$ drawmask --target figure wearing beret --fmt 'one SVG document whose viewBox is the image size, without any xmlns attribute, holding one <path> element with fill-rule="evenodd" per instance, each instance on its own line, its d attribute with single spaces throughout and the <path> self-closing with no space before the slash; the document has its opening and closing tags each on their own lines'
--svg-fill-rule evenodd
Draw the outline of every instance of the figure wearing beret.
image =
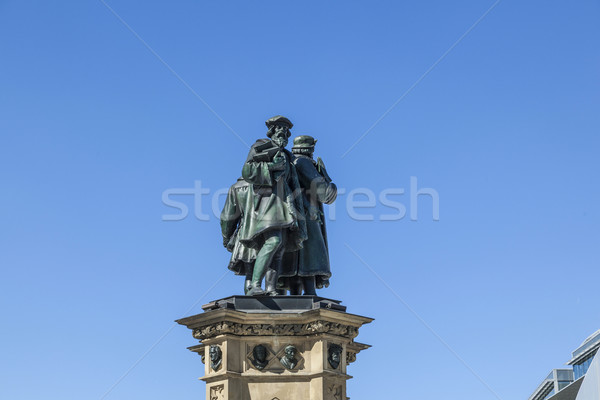
<svg viewBox="0 0 600 400">
<path fill-rule="evenodd" d="M 330 204 L 337 198 L 337 188 L 329 176 L 321 159 L 316 161 L 312 158 L 317 140 L 307 135 L 295 137 L 292 152 L 295 157 L 293 163 L 297 172 L 302 191 L 308 238 L 301 249 L 294 253 L 286 254 L 280 277 L 283 286 L 290 290 L 290 294 L 302 294 L 302 289 L 305 295 L 316 295 L 316 288 L 329 287 L 329 279 L 331 275 L 325 221 L 323 210 L 323 203 Z"/>
<path fill-rule="evenodd" d="M 286 148 L 293 124 L 284 116 L 276 116 L 266 121 L 268 139 L 259 139 L 251 148 L 247 159 L 242 169 L 242 176 L 245 181 L 252 185 L 253 195 L 251 211 L 246 214 L 243 227 L 238 233 L 239 242 L 258 251 L 248 295 L 277 295 L 277 283 L 284 253 L 299 250 L 303 242 L 307 238 L 303 199 L 300 193 L 300 186 L 292 155 Z M 265 290 L 260 286 L 265 278 Z"/>
</svg>

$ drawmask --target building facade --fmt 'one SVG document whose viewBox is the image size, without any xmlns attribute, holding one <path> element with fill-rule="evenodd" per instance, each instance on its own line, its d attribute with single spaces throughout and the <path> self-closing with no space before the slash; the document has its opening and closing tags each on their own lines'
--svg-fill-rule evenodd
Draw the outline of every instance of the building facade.
<svg viewBox="0 0 600 400">
<path fill-rule="evenodd" d="M 575 400 L 583 379 L 600 347 L 600 329 L 590 336 L 576 349 L 572 353 L 572 357 L 566 364 L 570 366 L 569 368 L 553 369 L 550 373 L 535 390 L 528 400 Z"/>
<path fill-rule="evenodd" d="M 585 375 L 595 355 L 600 347 L 600 329 L 584 341 L 577 349 L 572 352 L 572 359 L 566 364 L 572 366 L 574 374 L 574 379 L 576 380 Z"/>
<path fill-rule="evenodd" d="M 551 397 L 572 383 L 574 380 L 573 370 L 569 368 L 563 369 L 553 369 L 545 379 L 528 399 L 529 400 L 543 400 Z"/>
</svg>

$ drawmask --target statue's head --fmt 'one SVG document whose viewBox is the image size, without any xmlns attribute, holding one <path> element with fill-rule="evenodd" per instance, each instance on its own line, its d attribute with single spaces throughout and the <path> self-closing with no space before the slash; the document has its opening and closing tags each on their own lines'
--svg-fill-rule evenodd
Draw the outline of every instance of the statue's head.
<svg viewBox="0 0 600 400">
<path fill-rule="evenodd" d="M 297 352 L 297 351 L 296 347 L 292 345 L 287 345 L 284 350 L 286 358 L 290 359 L 288 360 L 292 360 L 294 359 Z"/>
<path fill-rule="evenodd" d="M 218 361 L 221 357 L 221 349 L 216 345 L 211 345 L 209 349 L 209 355 L 212 362 L 214 362 Z"/>
<path fill-rule="evenodd" d="M 312 158 L 317 140 L 311 136 L 307 135 L 302 135 L 295 137 L 293 143 L 292 152 L 295 154 L 308 156 Z"/>
<path fill-rule="evenodd" d="M 328 353 L 328 361 L 332 368 L 337 369 L 341 361 L 341 359 L 342 347 L 336 344 L 332 344 L 329 346 Z"/>
<path fill-rule="evenodd" d="M 266 359 L 267 355 L 267 351 L 266 347 L 260 344 L 256 346 L 255 346 L 253 350 L 253 353 L 254 359 L 260 362 L 264 362 Z"/>
<path fill-rule="evenodd" d="M 278 147 L 283 148 L 288 145 L 288 140 L 291 135 L 290 130 L 293 126 L 290 120 L 285 117 L 279 115 L 269 119 L 265 122 L 268 128 L 267 135 Z"/>
</svg>

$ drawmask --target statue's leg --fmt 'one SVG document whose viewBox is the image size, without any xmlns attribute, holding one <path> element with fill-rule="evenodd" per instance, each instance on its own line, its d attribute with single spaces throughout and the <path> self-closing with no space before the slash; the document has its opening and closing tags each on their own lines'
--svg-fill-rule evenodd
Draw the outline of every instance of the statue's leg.
<svg viewBox="0 0 600 400">
<path fill-rule="evenodd" d="M 316 296 L 316 285 L 315 276 L 302 277 L 304 289 L 304 295 L 309 295 Z"/>
<path fill-rule="evenodd" d="M 290 295 L 302 295 L 302 283 L 301 278 L 296 275 L 296 276 L 290 278 Z"/>
<path fill-rule="evenodd" d="M 251 287 L 253 272 L 253 264 L 251 263 L 245 263 L 245 276 L 244 291 L 245 295 L 248 295 L 248 293 Z"/>
<path fill-rule="evenodd" d="M 267 271 L 265 277 L 265 290 L 266 294 L 273 296 L 278 295 L 277 287 L 277 283 L 285 250 L 285 243 L 287 235 L 287 231 L 280 231 L 279 234 L 280 240 L 280 244 L 274 255 L 272 260 L 270 264 L 267 268 Z"/>
<path fill-rule="evenodd" d="M 261 287 L 262 280 L 264 278 L 268 268 L 270 267 L 274 257 L 283 246 L 282 235 L 281 231 L 276 231 L 266 232 L 264 235 L 264 243 L 257 255 L 254 267 L 252 278 L 251 287 L 248 293 L 250 295 L 261 295 L 265 294 Z"/>
</svg>

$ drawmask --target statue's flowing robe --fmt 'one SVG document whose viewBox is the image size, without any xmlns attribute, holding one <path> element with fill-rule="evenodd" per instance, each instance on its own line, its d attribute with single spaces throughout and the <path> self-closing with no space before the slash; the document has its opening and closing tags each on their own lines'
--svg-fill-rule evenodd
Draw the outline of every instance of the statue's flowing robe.
<svg viewBox="0 0 600 400">
<path fill-rule="evenodd" d="M 246 246 L 259 250 L 263 243 L 263 234 L 272 230 L 286 230 L 285 251 L 294 251 L 302 248 L 302 244 L 307 237 L 307 229 L 305 220 L 303 199 L 296 169 L 293 163 L 293 156 L 287 149 L 282 149 L 280 154 L 286 158 L 286 171 L 271 171 L 269 167 L 270 161 L 256 161 L 254 157 L 257 153 L 256 147 L 266 143 L 269 139 L 259 139 L 251 148 L 247 160 L 242 169 L 242 176 L 244 180 L 252 185 L 253 196 L 249 196 L 245 204 L 247 212 L 243 216 L 243 223 L 240 227 L 238 234 L 238 240 Z"/>
<path fill-rule="evenodd" d="M 280 277 L 307 276 L 315 276 L 317 280 L 317 287 L 321 286 L 321 282 L 331 276 L 325 220 L 323 210 L 323 203 L 330 204 L 337 198 L 337 186 L 326 179 L 318 172 L 316 162 L 308 156 L 299 155 L 294 158 L 294 163 L 302 189 L 304 209 L 308 237 L 300 251 L 288 254 L 284 258 L 283 269 L 280 273 Z"/>
<path fill-rule="evenodd" d="M 221 229 L 223 238 L 231 244 L 232 255 L 228 267 L 230 270 L 234 271 L 236 275 L 246 275 L 246 273 L 252 271 L 246 271 L 247 268 L 252 268 L 256 258 L 257 250 L 242 244 L 239 240 L 239 231 L 244 229 L 245 215 L 248 209 L 247 207 L 252 204 L 253 196 L 252 186 L 240 177 L 237 182 L 229 188 L 228 194 L 220 218 Z"/>
</svg>

